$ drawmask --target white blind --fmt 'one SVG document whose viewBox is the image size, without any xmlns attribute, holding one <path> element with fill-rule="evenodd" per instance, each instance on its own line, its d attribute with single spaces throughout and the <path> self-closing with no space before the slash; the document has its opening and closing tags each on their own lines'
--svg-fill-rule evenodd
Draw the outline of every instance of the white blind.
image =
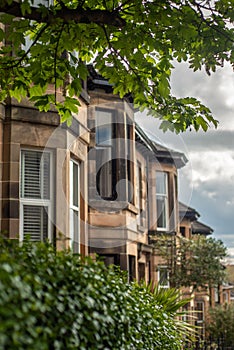
<svg viewBox="0 0 234 350">
<path fill-rule="evenodd" d="M 46 210 L 46 208 L 42 206 L 23 205 L 23 235 L 25 239 L 28 235 L 29 236 L 31 241 L 42 241 L 46 239 L 47 238 L 48 226 L 48 218 Z"/>
<path fill-rule="evenodd" d="M 20 200 L 21 204 L 20 208 L 21 216 L 20 228 L 21 240 L 23 240 L 28 236 L 31 241 L 42 241 L 48 238 L 51 238 L 51 224 L 49 219 L 51 216 L 51 201 L 52 197 L 51 190 L 51 153 L 47 151 L 21 150 L 21 176 L 20 193 L 21 197 Z"/>
<path fill-rule="evenodd" d="M 50 154 L 47 152 L 41 153 L 43 152 L 27 151 L 22 151 L 21 174 L 21 197 L 25 198 L 29 198 L 50 199 Z"/>
</svg>

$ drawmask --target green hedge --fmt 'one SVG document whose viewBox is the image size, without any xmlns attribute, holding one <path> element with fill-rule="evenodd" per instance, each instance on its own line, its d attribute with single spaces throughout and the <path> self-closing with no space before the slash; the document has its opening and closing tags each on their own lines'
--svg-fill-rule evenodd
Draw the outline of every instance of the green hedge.
<svg viewBox="0 0 234 350">
<path fill-rule="evenodd" d="M 142 286 L 127 283 L 125 275 L 113 268 L 107 269 L 102 262 L 93 262 L 88 259 L 84 261 L 68 252 L 57 252 L 49 245 L 38 244 L 34 245 L 26 244 L 20 247 L 16 244 L 1 241 L 0 268 L 0 350 L 9 350 L 45 350 L 68 350 L 72 349 L 89 350 L 151 349 L 181 349 L 180 336 L 177 331 L 173 316 L 166 312 L 157 302 L 155 296 Z"/>
</svg>

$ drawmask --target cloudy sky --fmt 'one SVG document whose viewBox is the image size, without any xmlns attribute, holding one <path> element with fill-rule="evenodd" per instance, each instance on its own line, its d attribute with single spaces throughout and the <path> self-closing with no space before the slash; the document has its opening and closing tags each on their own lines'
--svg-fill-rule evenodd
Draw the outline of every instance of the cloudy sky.
<svg viewBox="0 0 234 350">
<path fill-rule="evenodd" d="M 188 132 L 178 135 L 168 132 L 164 134 L 159 131 L 157 121 L 152 117 L 137 114 L 136 119 L 141 126 L 150 134 L 163 144 L 185 153 L 189 161 L 186 167 L 180 170 L 180 200 L 197 210 L 201 216 L 199 220 L 210 226 L 214 229 L 214 237 L 222 240 L 229 249 L 229 254 L 234 257 L 234 72 L 230 66 L 226 66 L 210 76 L 207 76 L 205 72 L 193 72 L 189 70 L 186 64 L 178 64 L 175 69 L 172 78 L 171 84 L 174 95 L 179 96 L 195 96 L 211 109 L 215 118 L 219 120 L 219 124 L 218 129 L 211 128 L 208 132 Z"/>
</svg>

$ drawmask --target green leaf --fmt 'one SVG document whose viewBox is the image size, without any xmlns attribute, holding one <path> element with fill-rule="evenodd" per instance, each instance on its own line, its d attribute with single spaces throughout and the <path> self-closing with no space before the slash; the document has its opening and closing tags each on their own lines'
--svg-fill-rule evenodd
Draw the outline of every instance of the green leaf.
<svg viewBox="0 0 234 350">
<path fill-rule="evenodd" d="M 159 94 L 164 98 L 168 98 L 170 91 L 168 79 L 163 75 L 162 75 L 159 81 L 158 88 Z"/>
<path fill-rule="evenodd" d="M 196 123 L 200 126 L 201 126 L 204 131 L 207 131 L 208 127 L 208 125 L 206 121 L 200 116 L 199 115 L 196 119 Z"/>
<path fill-rule="evenodd" d="M 33 85 L 35 86 L 30 87 L 29 91 L 30 95 L 30 97 L 43 95 L 44 94 L 46 90 L 46 86 L 37 85 Z"/>
<path fill-rule="evenodd" d="M 20 86 L 15 88 L 16 89 L 10 90 L 10 96 L 15 98 L 20 102 L 22 98 L 22 97 L 26 97 L 27 95 L 27 91 L 23 85 Z"/>
<path fill-rule="evenodd" d="M 26 13 L 30 14 L 32 12 L 31 7 L 28 1 L 26 0 L 25 0 L 21 3 L 20 7 L 21 7 L 22 14 L 24 17 Z"/>
</svg>

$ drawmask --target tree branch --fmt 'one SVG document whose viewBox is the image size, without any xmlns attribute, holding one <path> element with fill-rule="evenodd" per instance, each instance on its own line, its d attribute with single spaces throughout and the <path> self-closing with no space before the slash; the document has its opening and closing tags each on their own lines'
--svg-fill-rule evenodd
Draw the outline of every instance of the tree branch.
<svg viewBox="0 0 234 350">
<path fill-rule="evenodd" d="M 28 49 L 28 50 L 24 52 L 23 56 L 22 56 L 19 58 L 16 57 L 15 59 L 9 62 L 1 62 L 0 69 L 0 70 L 5 69 L 12 69 L 16 68 L 21 65 L 21 64 L 28 55 L 29 54 L 31 49 L 37 42 L 43 33 L 48 27 L 50 25 L 46 24 L 40 29 L 40 30 L 37 34 L 32 43 Z"/>
<path fill-rule="evenodd" d="M 206 19 L 201 9 L 201 8 L 200 4 L 195 1 L 193 1 L 193 5 L 196 6 L 197 9 L 200 15 L 201 20 L 210 28 L 215 31 L 221 35 L 229 41 L 234 42 L 234 40 L 222 30 L 221 31 L 220 27 L 214 24 L 214 20 L 211 22 Z M 214 17 L 216 17 L 213 10 L 210 7 L 210 10 L 212 13 Z"/>
<path fill-rule="evenodd" d="M 57 102 L 57 54 L 60 41 L 62 33 L 64 29 L 65 23 L 63 23 L 63 24 L 59 33 L 59 34 L 56 45 L 55 49 L 54 62 L 54 77 L 55 81 L 54 88 L 54 93 L 55 105 Z"/>
<path fill-rule="evenodd" d="M 76 23 L 84 23 L 88 24 L 92 23 L 100 25 L 100 24 L 105 25 L 103 24 L 109 25 L 120 28 L 124 27 L 126 23 L 124 19 L 122 19 L 117 11 L 100 10 L 100 9 L 93 10 L 88 8 L 85 10 L 79 7 L 76 9 L 63 8 L 56 11 L 54 6 L 53 10 L 48 9 L 47 16 L 40 10 L 40 8 L 31 7 L 32 10 L 31 13 L 27 13 L 23 14 L 22 12 L 20 3 L 13 1 L 11 5 L 7 4 L 7 2 L 0 3 L 0 12 L 10 14 L 10 15 L 36 21 L 39 23 L 43 23 L 52 24 L 59 19 L 61 19 L 66 23 L 73 21 Z"/>
</svg>

